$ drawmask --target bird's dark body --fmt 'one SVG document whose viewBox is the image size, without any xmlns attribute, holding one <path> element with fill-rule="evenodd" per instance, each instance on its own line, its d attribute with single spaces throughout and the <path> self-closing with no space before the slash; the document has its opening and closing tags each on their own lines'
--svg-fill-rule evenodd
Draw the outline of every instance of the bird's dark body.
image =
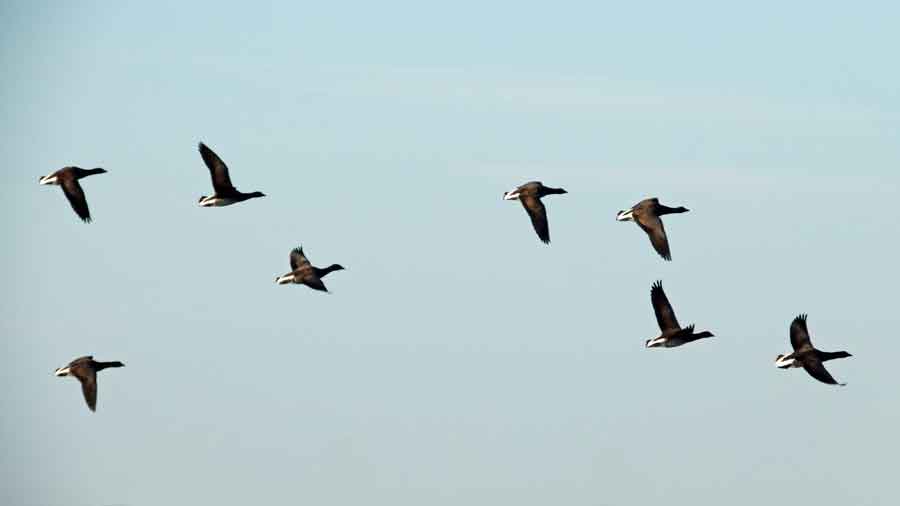
<svg viewBox="0 0 900 506">
<path fill-rule="evenodd" d="M 629 210 L 617 213 L 617 219 L 621 221 L 634 221 L 648 236 L 653 247 L 662 258 L 668 261 L 672 259 L 667 235 L 662 221 L 660 217 L 664 215 L 688 212 L 687 208 L 681 207 L 673 208 L 660 204 L 657 198 L 649 198 L 641 201 Z"/>
<path fill-rule="evenodd" d="M 522 204 L 532 223 L 534 229 L 540 240 L 546 244 L 550 243 L 549 223 L 547 217 L 546 208 L 540 199 L 544 196 L 558 194 L 565 194 L 568 192 L 561 188 L 553 188 L 544 186 L 540 181 L 533 181 L 524 184 L 511 191 L 504 193 L 504 200 L 519 200 Z"/>
<path fill-rule="evenodd" d="M 329 292 L 321 279 L 333 271 L 344 270 L 344 267 L 338 264 L 333 264 L 325 268 L 313 267 L 303 252 L 302 247 L 298 247 L 291 251 L 289 259 L 292 271 L 276 278 L 276 283 L 281 284 L 303 284 L 313 289 L 320 291 Z"/>
<path fill-rule="evenodd" d="M 197 146 L 204 162 L 210 171 L 214 194 L 210 196 L 201 196 L 198 201 L 198 204 L 203 207 L 219 207 L 226 206 L 245 201 L 245 200 L 266 196 L 261 192 L 257 192 L 244 193 L 237 190 L 231 182 L 228 168 L 218 155 L 202 142 Z"/>
<path fill-rule="evenodd" d="M 707 331 L 694 333 L 694 324 L 682 328 L 679 324 L 671 305 L 662 288 L 661 281 L 657 281 L 651 287 L 651 301 L 661 334 L 657 338 L 650 339 L 645 342 L 646 347 L 677 347 L 697 340 L 715 336 Z"/>
<path fill-rule="evenodd" d="M 71 361 L 66 367 L 57 369 L 56 376 L 65 376 L 70 375 L 78 379 L 82 386 L 83 395 L 88 406 L 91 411 L 96 411 L 97 395 L 97 384 L 96 373 L 102 370 L 113 367 L 124 367 L 123 363 L 118 361 L 104 362 L 95 361 L 92 356 L 83 356 Z"/>
<path fill-rule="evenodd" d="M 107 172 L 104 168 L 85 169 L 74 166 L 65 167 L 39 179 L 39 184 L 59 185 L 70 204 L 72 208 L 82 221 L 89 224 L 92 220 L 86 197 L 78 180 L 92 175 L 105 173 Z"/>
<path fill-rule="evenodd" d="M 834 379 L 824 366 L 824 362 L 835 359 L 851 357 L 852 355 L 846 351 L 826 352 L 817 349 L 812 345 L 807 326 L 807 314 L 799 314 L 791 323 L 789 333 L 791 344 L 794 351 L 786 355 L 778 355 L 775 362 L 777 367 L 784 369 L 796 367 L 801 367 L 813 378 L 823 383 L 833 385 L 846 385 Z"/>
</svg>

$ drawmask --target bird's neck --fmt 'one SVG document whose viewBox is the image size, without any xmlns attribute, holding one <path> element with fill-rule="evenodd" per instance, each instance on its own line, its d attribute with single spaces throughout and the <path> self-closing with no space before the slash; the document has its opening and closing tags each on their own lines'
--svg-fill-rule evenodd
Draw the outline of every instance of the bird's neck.
<svg viewBox="0 0 900 506">
<path fill-rule="evenodd" d="M 816 354 L 820 361 L 824 362 L 825 361 L 833 359 L 844 358 L 851 356 L 850 354 L 845 351 L 830 352 L 818 351 L 818 349 Z"/>
<path fill-rule="evenodd" d="M 688 211 L 688 209 L 681 207 L 673 208 L 665 206 L 661 204 L 657 206 L 657 215 L 674 214 L 679 213 L 683 213 Z"/>
<path fill-rule="evenodd" d="M 114 361 L 110 362 L 96 362 L 94 367 L 97 371 L 112 367 L 122 367 L 125 365 L 118 361 Z"/>
<path fill-rule="evenodd" d="M 316 273 L 320 278 L 336 270 L 339 270 L 339 266 L 337 264 L 333 264 L 329 266 L 324 268 L 315 268 L 316 272 Z"/>
<path fill-rule="evenodd" d="M 566 193 L 565 189 L 560 188 L 556 188 L 544 187 L 541 195 L 562 194 Z"/>
</svg>

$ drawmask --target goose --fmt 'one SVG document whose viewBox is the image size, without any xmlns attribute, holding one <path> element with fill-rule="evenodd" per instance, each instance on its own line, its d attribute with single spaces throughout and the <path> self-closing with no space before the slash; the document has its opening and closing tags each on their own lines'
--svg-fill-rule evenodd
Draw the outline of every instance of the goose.
<svg viewBox="0 0 900 506">
<path fill-rule="evenodd" d="M 713 337 L 712 333 L 705 331 L 698 333 L 694 333 L 694 324 L 682 328 L 679 324 L 672 308 L 663 290 L 661 281 L 657 281 L 651 287 L 651 300 L 657 321 L 662 333 L 659 337 L 648 339 L 645 343 L 646 348 L 661 347 L 676 347 L 699 339 Z"/>
<path fill-rule="evenodd" d="M 546 244 L 550 243 L 549 227 L 547 217 L 546 209 L 540 199 L 546 195 L 559 194 L 565 194 L 568 192 L 561 188 L 552 188 L 544 186 L 541 182 L 533 181 L 524 184 L 510 191 L 504 193 L 503 200 L 519 200 L 523 206 L 530 218 L 534 229 L 541 241 Z"/>
<path fill-rule="evenodd" d="M 821 382 L 832 385 L 846 386 L 846 383 L 838 383 L 824 367 L 823 362 L 834 359 L 851 357 L 852 355 L 846 351 L 830 352 L 823 352 L 813 347 L 807 328 L 807 314 L 799 314 L 791 323 L 789 332 L 791 344 L 794 352 L 786 355 L 778 354 L 775 360 L 775 366 L 781 369 L 803 367 L 809 375 Z"/>
<path fill-rule="evenodd" d="M 214 194 L 209 196 L 201 196 L 197 204 L 202 207 L 217 207 L 226 206 L 244 201 L 253 198 L 262 197 L 266 196 L 262 192 L 256 191 L 249 193 L 243 193 L 239 191 L 232 185 L 229 174 L 228 168 L 222 160 L 208 147 L 204 143 L 200 142 L 198 146 L 199 151 L 204 162 L 210 171 Z"/>
<path fill-rule="evenodd" d="M 88 407 L 92 411 L 96 411 L 97 393 L 97 384 L 96 373 L 104 369 L 112 367 L 124 367 L 123 363 L 118 361 L 108 362 L 98 362 L 93 360 L 93 356 L 85 356 L 74 359 L 67 366 L 56 369 L 55 375 L 59 377 L 70 376 L 74 376 L 81 384 L 84 397 Z"/>
<path fill-rule="evenodd" d="M 634 221 L 647 233 L 654 248 L 663 259 L 671 261 L 670 249 L 665 229 L 660 217 L 667 214 L 681 213 L 688 212 L 687 208 L 683 207 L 671 208 L 660 204 L 657 198 L 650 198 L 641 201 L 630 209 L 619 211 L 616 217 L 617 221 Z"/>
<path fill-rule="evenodd" d="M 339 270 L 344 270 L 344 267 L 338 264 L 333 264 L 325 268 L 313 267 L 304 254 L 301 246 L 291 251 L 289 258 L 292 271 L 286 274 L 275 278 L 275 282 L 280 285 L 285 284 L 303 284 L 313 289 L 326 292 L 329 292 L 321 279 L 331 272 Z"/>
<path fill-rule="evenodd" d="M 39 178 L 39 184 L 44 185 L 60 185 L 72 208 L 85 224 L 92 221 L 84 192 L 78 180 L 91 175 L 106 173 L 107 172 L 104 168 L 84 169 L 74 166 L 67 166 L 43 177 Z"/>
</svg>

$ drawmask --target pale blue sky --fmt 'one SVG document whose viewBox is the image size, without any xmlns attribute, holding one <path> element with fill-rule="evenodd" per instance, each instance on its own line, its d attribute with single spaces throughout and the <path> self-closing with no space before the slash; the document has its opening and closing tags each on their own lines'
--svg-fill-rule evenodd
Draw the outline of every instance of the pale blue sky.
<svg viewBox="0 0 900 506">
<path fill-rule="evenodd" d="M 544 4 L 457 2 L 442 7 L 409 2 L 292 3 L 237 6 L 174 2 L 5 2 L 0 8 L 0 34 L 4 226 L 11 245 L 0 253 L 7 287 L 0 305 L 8 365 L 0 369 L 3 454 L 0 461 L 0 504 L 77 506 L 182 504 L 623 505 L 893 504 L 899 416 L 896 371 L 897 200 L 900 195 L 900 70 L 896 64 L 900 7 L 887 3 L 762 2 L 739 7 L 713 2 Z M 849 350 L 855 357 L 828 364 L 844 389 L 818 384 L 802 371 L 773 368 L 774 355 L 788 351 L 787 325 L 806 311 L 814 343 L 825 350 Z M 658 334 L 649 299 L 650 283 L 661 278 L 680 320 L 714 332 L 717 338 L 678 349 L 645 350 L 643 341 Z M 662 262 L 636 225 L 615 222 L 615 213 L 649 195 L 692 212 L 666 218 L 674 262 Z M 222 209 L 198 209 L 196 199 L 210 191 L 209 176 L 195 148 L 202 139 L 223 157 L 239 190 L 263 190 L 269 197 Z M 538 242 L 519 203 L 501 201 L 502 192 L 533 178 L 570 191 L 547 199 L 553 245 Z M 83 181 L 95 222 L 81 225 L 58 189 L 38 186 L 37 177 L 69 164 L 110 170 Z M 53 377 L 53 369 L 84 353 L 128 365 L 101 373 L 97 414 L 87 411 L 76 381 Z M 272 282 L 299 243 L 315 265 L 344 264 L 326 280 L 332 295 Z"/>
</svg>

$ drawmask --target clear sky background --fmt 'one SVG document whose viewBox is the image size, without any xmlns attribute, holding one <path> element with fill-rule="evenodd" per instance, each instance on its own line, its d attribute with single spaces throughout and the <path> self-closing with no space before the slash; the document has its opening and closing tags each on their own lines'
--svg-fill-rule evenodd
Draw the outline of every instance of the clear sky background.
<svg viewBox="0 0 900 506">
<path fill-rule="evenodd" d="M 719 2 L 452 3 L 425 6 L 420 2 L 292 2 L 238 6 L 175 2 L 8 2 L 0 5 L 0 37 L 3 171 L 2 329 L 7 358 L 1 370 L 0 504 L 32 506 L 317 504 L 324 505 L 621 505 L 896 504 L 898 439 L 897 201 L 900 196 L 900 77 L 897 3 L 754 2 L 740 7 Z M 855 355 L 827 365 L 845 389 L 819 384 L 801 370 L 778 371 L 773 357 L 789 350 L 788 325 L 806 311 L 814 345 Z M 660 278 L 680 320 L 714 332 L 717 337 L 676 349 L 643 349 L 644 340 L 658 335 L 648 290 Z M 674 262 L 663 262 L 635 224 L 615 222 L 615 213 L 650 195 L 691 212 L 666 218 Z M 195 145 L 202 139 L 223 157 L 239 190 L 265 192 L 268 197 L 217 210 L 195 206 L 212 187 Z M 541 245 L 519 203 L 501 201 L 503 191 L 535 178 L 570 193 L 546 198 L 553 244 Z M 95 222 L 82 225 L 57 187 L 39 187 L 38 178 L 68 164 L 109 170 L 82 181 Z M 52 370 L 85 353 L 127 364 L 100 374 L 98 412 L 88 412 L 75 380 L 54 377 Z M 314 265 L 344 264 L 326 279 L 332 295 L 273 282 L 289 269 L 288 252 L 301 243 Z"/>
</svg>

